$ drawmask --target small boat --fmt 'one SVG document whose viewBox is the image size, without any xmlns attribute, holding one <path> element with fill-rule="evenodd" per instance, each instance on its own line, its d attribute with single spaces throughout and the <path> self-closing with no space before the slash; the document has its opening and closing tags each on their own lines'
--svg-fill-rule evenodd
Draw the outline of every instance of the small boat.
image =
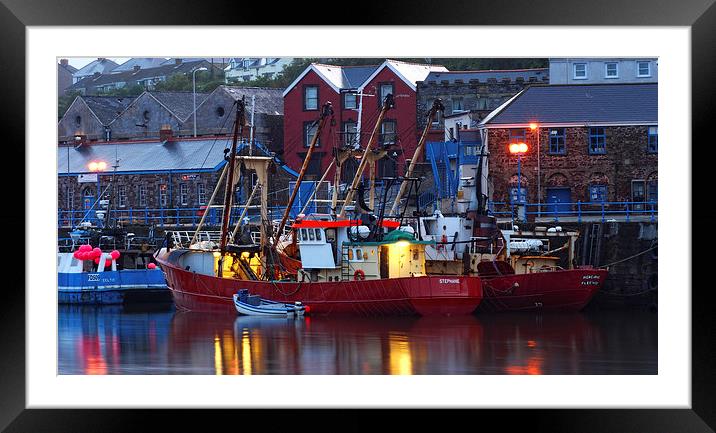
<svg viewBox="0 0 716 433">
<path fill-rule="evenodd" d="M 293 303 L 283 303 L 262 298 L 258 295 L 250 295 L 247 289 L 241 289 L 238 293 L 233 295 L 234 304 L 239 314 L 251 316 L 271 316 L 278 317 L 303 316 L 307 309 L 300 301 Z"/>
</svg>

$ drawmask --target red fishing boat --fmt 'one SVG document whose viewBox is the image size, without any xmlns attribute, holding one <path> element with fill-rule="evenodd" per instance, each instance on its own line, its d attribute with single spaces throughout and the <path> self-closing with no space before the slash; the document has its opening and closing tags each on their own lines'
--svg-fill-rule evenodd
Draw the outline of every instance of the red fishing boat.
<svg viewBox="0 0 716 433">
<path fill-rule="evenodd" d="M 231 243 L 229 232 L 229 218 L 235 182 L 233 174 L 237 166 L 255 172 L 263 194 L 261 202 L 261 222 L 268 222 L 266 191 L 268 170 L 273 158 L 236 155 L 236 144 L 240 126 L 244 124 L 243 103 L 239 101 L 233 144 L 228 158 L 224 208 L 220 243 L 197 239 L 203 219 L 194 236 L 186 245 L 169 245 L 155 257 L 162 268 L 177 307 L 187 310 L 236 312 L 232 296 L 242 289 L 263 298 L 285 303 L 302 302 L 310 314 L 423 315 L 456 315 L 472 313 L 480 303 L 482 291 L 479 277 L 466 275 L 454 276 L 427 276 L 425 268 L 425 248 L 433 242 L 417 240 L 412 229 L 399 227 L 399 222 L 386 220 L 366 211 L 359 182 L 370 154 L 370 148 L 385 112 L 393 106 L 392 97 L 388 94 L 339 215 L 311 215 L 293 223 L 292 227 L 300 257 L 300 268 L 283 266 L 276 250 L 294 200 L 317 140 L 326 121 L 332 114 L 330 103 L 323 106 L 317 128 L 283 216 L 272 237 L 266 225 L 261 226 L 260 245 Z M 345 217 L 347 206 L 355 192 L 359 193 L 357 218 Z"/>
</svg>

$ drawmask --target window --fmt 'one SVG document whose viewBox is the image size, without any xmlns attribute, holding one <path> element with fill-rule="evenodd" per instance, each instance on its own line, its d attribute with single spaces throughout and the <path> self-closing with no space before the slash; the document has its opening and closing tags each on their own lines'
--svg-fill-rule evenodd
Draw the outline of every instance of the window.
<svg viewBox="0 0 716 433">
<path fill-rule="evenodd" d="M 138 188 L 138 206 L 142 207 L 146 207 L 147 205 L 147 189 L 146 185 L 139 185 Z"/>
<path fill-rule="evenodd" d="M 395 120 L 384 120 L 381 125 L 381 142 L 383 145 L 394 144 L 396 143 L 396 138 L 397 124 Z"/>
<path fill-rule="evenodd" d="M 75 118 L 75 122 L 76 126 L 80 126 L 81 124 L 81 116 L 76 116 Z"/>
<path fill-rule="evenodd" d="M 574 79 L 587 79 L 587 64 L 585 63 L 574 63 L 573 67 L 574 69 Z"/>
<path fill-rule="evenodd" d="M 357 98 L 355 93 L 349 93 L 344 93 L 344 100 L 343 98 L 344 105 L 343 109 L 357 109 Z"/>
<path fill-rule="evenodd" d="M 522 188 L 514 187 L 510 187 L 510 203 L 519 203 L 523 204 L 526 203 L 527 192 L 527 188 L 523 186 Z M 519 191 L 519 197 L 518 194 L 518 189 Z"/>
<path fill-rule="evenodd" d="M 146 109 L 143 113 L 143 119 L 146 123 L 147 122 L 150 120 L 150 112 L 147 110 Z"/>
<path fill-rule="evenodd" d="M 378 106 L 381 107 L 385 101 L 386 95 L 390 94 L 394 96 L 394 91 L 393 84 L 391 83 L 382 83 L 379 87 L 379 95 Z"/>
<path fill-rule="evenodd" d="M 225 108 L 220 106 L 216 108 L 216 113 L 217 117 L 223 117 L 225 113 Z"/>
<path fill-rule="evenodd" d="M 647 201 L 652 202 L 658 202 L 658 181 L 656 180 L 651 180 L 647 182 Z"/>
<path fill-rule="evenodd" d="M 308 232 L 309 240 L 312 241 L 315 239 L 315 234 L 313 229 L 308 229 Z"/>
<path fill-rule="evenodd" d="M 632 180 L 632 202 L 645 202 L 645 180 Z"/>
<path fill-rule="evenodd" d="M 311 142 L 317 131 L 318 126 L 317 122 L 304 122 L 304 147 L 310 147 Z M 320 136 L 316 142 L 315 147 L 320 147 Z"/>
<path fill-rule="evenodd" d="M 206 187 L 204 183 L 201 183 L 197 184 L 197 190 L 198 204 L 201 205 L 205 205 L 207 201 L 206 191 Z"/>
<path fill-rule="evenodd" d="M 188 204 L 188 185 L 184 183 L 183 183 L 181 184 L 180 185 L 180 204 L 184 206 Z"/>
<path fill-rule="evenodd" d="M 553 128 L 549 130 L 550 143 L 549 146 L 549 154 L 566 154 L 565 137 L 565 128 Z"/>
<path fill-rule="evenodd" d="M 440 129 L 439 128 L 442 122 L 441 111 L 437 111 L 434 116 L 433 119 L 431 126 L 436 129 Z M 432 103 L 430 103 L 428 109 L 429 111 L 432 107 Z"/>
<path fill-rule="evenodd" d="M 159 201 L 160 207 L 166 207 L 168 203 L 168 188 L 167 184 L 160 184 L 159 187 Z"/>
<path fill-rule="evenodd" d="M 304 89 L 304 110 L 318 110 L 318 86 L 305 86 Z"/>
<path fill-rule="evenodd" d="M 648 129 L 648 144 L 647 151 L 650 153 L 658 153 L 658 126 L 649 126 Z"/>
<path fill-rule="evenodd" d="M 637 61 L 637 76 L 640 77 L 649 77 L 651 76 L 650 69 L 650 62 L 648 61 Z"/>
<path fill-rule="evenodd" d="M 603 202 L 607 201 L 607 185 L 589 185 L 589 198 L 591 202 Z"/>
<path fill-rule="evenodd" d="M 351 146 L 357 144 L 357 123 L 352 121 L 348 121 L 343 123 L 343 144 L 346 146 Z"/>
<path fill-rule="evenodd" d="M 322 229 L 315 229 L 315 234 L 317 242 L 318 241 L 322 241 L 322 233 L 321 235 Z"/>
<path fill-rule="evenodd" d="M 618 63 L 616 62 L 607 62 L 605 65 L 605 78 L 618 78 Z"/>
<path fill-rule="evenodd" d="M 452 110 L 453 114 L 455 112 L 463 111 L 463 107 L 462 102 L 463 102 L 462 98 L 454 98 L 452 101 Z"/>
<path fill-rule="evenodd" d="M 511 129 L 510 132 L 510 137 L 509 142 L 512 143 L 518 143 L 525 142 L 525 129 Z"/>
<path fill-rule="evenodd" d="M 124 185 L 120 185 L 117 190 L 118 204 L 119 207 L 126 207 L 127 203 L 127 193 L 126 186 Z"/>
<path fill-rule="evenodd" d="M 594 127 L 590 128 L 589 145 L 589 154 L 606 154 L 605 128 L 601 127 Z"/>
</svg>

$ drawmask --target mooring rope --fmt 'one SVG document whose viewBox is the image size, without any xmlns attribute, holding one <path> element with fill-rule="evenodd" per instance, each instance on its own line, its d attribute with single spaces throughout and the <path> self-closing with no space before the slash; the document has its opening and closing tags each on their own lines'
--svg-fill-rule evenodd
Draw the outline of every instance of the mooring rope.
<svg viewBox="0 0 716 433">
<path fill-rule="evenodd" d="M 657 248 L 659 244 L 657 244 L 643 251 L 626 258 L 621 260 L 616 261 L 606 265 L 599 266 L 598 268 L 604 268 L 632 259 L 648 252 Z"/>
</svg>

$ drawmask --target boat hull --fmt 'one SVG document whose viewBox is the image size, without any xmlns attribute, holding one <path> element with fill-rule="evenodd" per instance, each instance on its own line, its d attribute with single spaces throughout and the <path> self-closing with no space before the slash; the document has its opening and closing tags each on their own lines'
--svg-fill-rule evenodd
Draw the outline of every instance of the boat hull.
<svg viewBox="0 0 716 433">
<path fill-rule="evenodd" d="M 606 269 L 571 269 L 556 271 L 482 277 L 483 294 L 484 299 L 477 311 L 482 312 L 527 311 L 533 310 L 546 311 L 578 311 L 584 308 L 594 295 L 603 285 L 608 273 Z"/>
<path fill-rule="evenodd" d="M 170 298 L 163 272 L 159 269 L 151 270 L 139 269 L 141 270 L 129 270 L 94 272 L 66 273 L 58 272 L 58 303 L 63 304 L 122 304 L 126 299 L 141 300 L 169 300 Z"/>
<path fill-rule="evenodd" d="M 168 285 L 177 307 L 194 311 L 220 311 L 236 313 L 232 295 L 242 289 L 248 289 L 249 293 L 280 302 L 291 303 L 299 301 L 309 308 L 312 314 L 394 315 L 460 315 L 473 313 L 482 300 L 482 290 L 479 277 L 469 276 L 434 277 L 430 276 L 369 280 L 326 282 L 293 282 L 238 280 L 223 278 L 191 272 L 169 262 L 169 258 L 158 258 L 158 262 L 165 273 Z"/>
</svg>

